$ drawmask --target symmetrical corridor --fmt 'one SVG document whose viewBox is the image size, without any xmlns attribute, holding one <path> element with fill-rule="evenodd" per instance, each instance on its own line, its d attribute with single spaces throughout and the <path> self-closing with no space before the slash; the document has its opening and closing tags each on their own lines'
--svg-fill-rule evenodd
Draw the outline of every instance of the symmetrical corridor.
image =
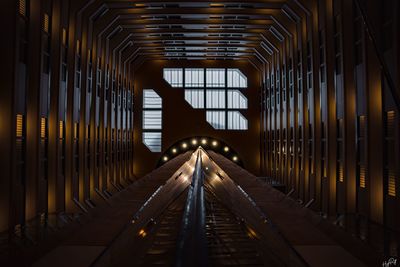
<svg viewBox="0 0 400 267">
<path fill-rule="evenodd" d="M 280 192 L 222 156 L 211 152 L 211 156 L 201 148 L 191 153 L 187 153 L 176 158 L 127 188 L 112 198 L 110 204 L 95 208 L 86 221 L 82 222 L 78 229 L 70 230 L 70 234 L 59 238 L 52 244 L 55 248 L 40 247 L 42 255 L 37 259 L 19 259 L 27 265 L 29 260 L 34 260 L 33 266 L 54 266 L 54 261 L 59 266 L 243 266 L 360 266 L 379 264 L 381 257 L 362 242 L 345 236 L 335 236 L 335 226 L 325 225 L 320 218 Z"/>
<path fill-rule="evenodd" d="M 105 0 L 0 0 L 2 48 L 0 82 L 0 266 L 121 266 L 125 265 L 204 266 L 325 266 L 400 265 L 400 88 L 400 2 L 396 0 L 279 0 L 243 1 Z"/>
</svg>

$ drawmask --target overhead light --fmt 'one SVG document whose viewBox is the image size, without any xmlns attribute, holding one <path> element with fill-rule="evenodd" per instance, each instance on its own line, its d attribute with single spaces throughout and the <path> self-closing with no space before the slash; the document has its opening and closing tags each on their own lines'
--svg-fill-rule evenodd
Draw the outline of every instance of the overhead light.
<svg viewBox="0 0 400 267">
<path fill-rule="evenodd" d="M 187 148 L 187 144 L 186 143 L 182 143 L 182 148 Z"/>
<path fill-rule="evenodd" d="M 193 145 L 196 145 L 197 144 L 197 140 L 195 139 L 193 139 L 192 142 Z"/>
<path fill-rule="evenodd" d="M 224 4 L 220 3 L 210 3 L 210 7 L 224 7 Z"/>
<path fill-rule="evenodd" d="M 174 148 L 172 149 L 172 153 L 175 153 L 173 154 L 177 153 L 177 149 L 175 148 Z"/>
<path fill-rule="evenodd" d="M 214 147 L 218 145 L 218 142 L 214 140 L 212 143 L 212 144 Z"/>
<path fill-rule="evenodd" d="M 205 145 L 207 144 L 207 140 L 203 138 L 201 141 L 202 144 Z"/>
<path fill-rule="evenodd" d="M 237 161 L 238 159 L 237 155 L 236 157 L 235 155 L 232 159 L 234 160 L 232 161 Z"/>
<path fill-rule="evenodd" d="M 224 149 L 225 152 L 228 152 L 229 151 L 229 147 L 225 146 Z"/>
<path fill-rule="evenodd" d="M 168 157 L 166 156 L 164 156 L 163 159 L 164 161 L 168 161 Z"/>
</svg>

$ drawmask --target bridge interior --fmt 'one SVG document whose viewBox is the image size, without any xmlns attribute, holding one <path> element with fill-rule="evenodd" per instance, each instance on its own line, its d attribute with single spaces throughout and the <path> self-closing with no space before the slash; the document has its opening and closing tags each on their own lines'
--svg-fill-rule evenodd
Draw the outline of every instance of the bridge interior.
<svg viewBox="0 0 400 267">
<path fill-rule="evenodd" d="M 0 117 L 0 266 L 376 266 L 395 261 L 400 253 L 400 4 L 398 0 L 215 0 L 201 1 L 148 0 L 0 0 L 1 37 Z"/>
</svg>

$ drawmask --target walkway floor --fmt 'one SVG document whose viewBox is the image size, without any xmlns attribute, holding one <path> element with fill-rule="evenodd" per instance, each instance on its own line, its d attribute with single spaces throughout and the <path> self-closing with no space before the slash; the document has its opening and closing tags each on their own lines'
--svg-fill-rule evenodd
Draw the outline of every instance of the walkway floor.
<svg viewBox="0 0 400 267">
<path fill-rule="evenodd" d="M 219 166 L 239 185 L 249 194 L 256 203 L 269 217 L 285 237 L 311 266 L 330 266 L 334 267 L 341 266 L 381 266 L 383 259 L 374 251 L 360 240 L 354 238 L 335 226 L 330 224 L 324 219 L 307 208 L 305 208 L 295 201 L 284 194 L 258 179 L 253 175 L 226 158 L 211 151 L 210 155 Z"/>
<path fill-rule="evenodd" d="M 73 230 L 67 229 L 68 235 L 51 250 L 41 258 L 34 262 L 33 266 L 38 267 L 68 267 L 72 266 L 77 267 L 85 267 L 90 265 L 93 261 L 131 220 L 134 214 L 152 194 L 155 190 L 174 174 L 175 171 L 190 157 L 191 153 L 188 152 L 175 158 L 176 159 L 165 164 L 129 186 L 124 190 L 116 194 L 106 202 L 92 210 L 85 220 L 80 226 Z M 35 254 L 26 256 L 20 258 L 18 263 L 14 261 L 12 266 L 30 266 L 29 261 L 37 256 L 39 248 L 27 252 L 27 254 Z M 45 249 L 46 244 L 42 244 L 42 249 Z"/>
<path fill-rule="evenodd" d="M 209 152 L 214 161 L 238 184 L 242 187 L 278 228 L 283 235 L 306 261 L 311 266 L 324 266 L 328 267 L 345 266 L 379 266 L 383 263 L 381 257 L 374 251 L 360 240 L 352 237 L 287 196 L 258 179 L 253 175 L 222 156 L 213 152 Z M 113 196 L 110 200 L 92 210 L 85 221 L 69 230 L 56 242 L 51 246 L 47 244 L 42 245 L 41 250 L 37 248 L 27 252 L 25 256 L 14 262 L 13 266 L 26 266 L 34 262 L 33 266 L 38 267 L 56 266 L 61 267 L 85 267 L 90 265 L 125 227 L 130 221 L 133 215 L 161 184 L 165 182 L 190 156 L 189 152 L 181 155 L 160 167 Z M 33 261 L 39 255 L 43 255 L 40 259 Z"/>
</svg>

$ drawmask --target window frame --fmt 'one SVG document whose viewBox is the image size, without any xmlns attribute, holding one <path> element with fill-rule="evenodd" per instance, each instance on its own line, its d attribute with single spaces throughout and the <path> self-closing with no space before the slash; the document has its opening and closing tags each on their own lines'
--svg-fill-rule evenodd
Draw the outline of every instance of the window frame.
<svg viewBox="0 0 400 267">
<path fill-rule="evenodd" d="M 163 124 L 162 115 L 162 98 L 157 93 L 154 89 L 146 89 L 148 88 L 142 90 L 142 142 L 151 152 L 156 153 L 160 153 L 162 150 L 162 122 Z M 160 136 L 159 141 L 156 145 L 152 144 L 146 136 L 150 135 L 159 134 Z"/>
<path fill-rule="evenodd" d="M 248 120 L 241 111 L 248 109 L 248 99 L 243 91 L 248 88 L 247 76 L 238 68 L 200 68 L 196 67 L 184 68 L 168 68 L 163 68 L 163 78 L 169 83 L 171 87 L 182 87 L 184 90 L 184 98 L 186 102 L 190 104 L 193 109 L 204 109 L 206 112 L 206 121 L 217 130 L 249 130 L 249 125 Z M 228 127 L 228 114 L 232 114 L 237 112 L 242 116 L 238 117 L 245 120 L 246 127 Z M 210 123 L 208 114 L 213 111 L 218 112 L 224 112 L 224 120 L 223 127 L 214 127 L 212 121 Z M 173 70 L 181 71 L 182 77 L 182 83 L 178 86 L 167 78 L 165 77 L 165 73 Z M 197 71 L 196 81 L 193 83 L 193 73 Z M 239 119 L 236 123 L 240 126 L 244 121 Z M 187 75 L 190 75 L 190 81 L 187 82 Z"/>
</svg>

